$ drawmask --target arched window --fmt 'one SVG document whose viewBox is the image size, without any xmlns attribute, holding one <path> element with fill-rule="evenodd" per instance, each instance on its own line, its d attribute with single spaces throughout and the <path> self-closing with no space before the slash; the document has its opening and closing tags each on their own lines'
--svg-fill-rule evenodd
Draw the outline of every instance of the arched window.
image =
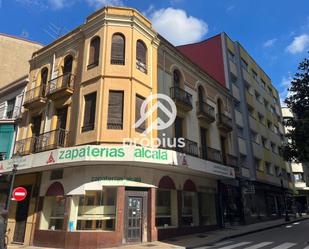
<svg viewBox="0 0 309 249">
<path fill-rule="evenodd" d="M 142 40 L 138 40 L 136 46 L 136 68 L 145 73 L 147 73 L 147 48 L 145 44 Z"/>
<path fill-rule="evenodd" d="M 201 86 L 199 86 L 198 89 L 198 99 L 200 103 L 205 102 L 206 102 L 206 98 L 204 88 Z"/>
<path fill-rule="evenodd" d="M 176 189 L 175 185 L 172 179 L 168 176 L 163 176 L 160 180 L 158 186 L 159 189 Z"/>
<path fill-rule="evenodd" d="M 62 67 L 63 71 L 63 74 L 68 74 L 72 72 L 73 58 L 73 56 L 71 55 L 67 55 L 64 60 L 63 69 Z"/>
<path fill-rule="evenodd" d="M 120 65 L 124 65 L 125 63 L 125 38 L 123 34 L 119 33 L 115 33 L 112 37 L 112 41 L 111 58 L 111 64 Z"/>
<path fill-rule="evenodd" d="M 49 68 L 45 67 L 41 70 L 41 83 L 40 85 L 41 89 L 40 87 L 41 94 L 39 95 L 44 96 L 45 96 L 46 86 L 48 79 L 48 69 Z"/>
<path fill-rule="evenodd" d="M 180 70 L 175 69 L 177 70 L 174 70 L 173 75 L 173 81 L 174 87 L 180 87 L 181 75 L 179 71 Z"/>
<path fill-rule="evenodd" d="M 87 68 L 89 69 L 94 67 L 98 65 L 99 64 L 100 46 L 100 37 L 97 36 L 93 38 L 90 43 L 89 58 L 88 66 Z"/>
</svg>

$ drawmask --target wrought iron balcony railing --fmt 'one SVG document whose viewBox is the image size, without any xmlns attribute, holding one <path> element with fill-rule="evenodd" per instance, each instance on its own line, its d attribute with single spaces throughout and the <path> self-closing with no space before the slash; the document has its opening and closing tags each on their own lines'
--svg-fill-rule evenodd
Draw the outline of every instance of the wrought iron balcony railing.
<svg viewBox="0 0 309 249">
<path fill-rule="evenodd" d="M 226 163 L 228 166 L 235 167 L 235 168 L 238 167 L 238 158 L 236 156 L 229 154 L 227 154 L 226 157 Z"/>
<path fill-rule="evenodd" d="M 207 150 L 207 160 L 212 161 L 218 163 L 222 163 L 222 156 L 221 151 L 210 147 L 208 147 Z"/>
<path fill-rule="evenodd" d="M 24 105 L 29 104 L 31 102 L 41 99 L 41 98 L 45 98 L 45 85 L 40 85 L 40 86 L 33 88 L 29 90 L 25 93 L 25 96 Z"/>
<path fill-rule="evenodd" d="M 67 131 L 63 129 L 58 129 L 48 132 L 46 132 L 36 137 L 32 137 L 20 140 L 16 142 L 15 149 L 15 154 L 22 155 L 27 155 L 31 153 L 35 153 L 58 148 L 67 147 L 68 145 L 68 131 Z"/>
<path fill-rule="evenodd" d="M 232 126 L 232 119 L 226 115 L 222 113 L 218 113 L 220 114 L 217 114 L 217 121 L 218 127 L 228 132 L 232 131 L 233 127 Z"/>
<path fill-rule="evenodd" d="M 192 108 L 192 95 L 184 90 L 178 87 L 171 87 L 170 91 L 171 97 L 176 103 L 177 105 L 178 103 L 181 104 L 183 106 L 188 108 L 188 110 L 191 110 Z"/>
<path fill-rule="evenodd" d="M 198 156 L 198 144 L 195 142 L 185 138 L 185 146 L 183 147 L 176 147 L 176 151 L 184 153 L 190 155 L 194 156 Z"/>
<path fill-rule="evenodd" d="M 111 64 L 116 65 L 125 65 L 125 60 L 123 59 L 112 58 L 111 60 Z"/>
<path fill-rule="evenodd" d="M 75 75 L 71 73 L 67 73 L 50 80 L 49 82 L 47 90 L 47 95 L 49 95 L 57 91 L 60 91 L 68 88 L 73 89 L 75 77 Z"/>
<path fill-rule="evenodd" d="M 197 109 L 197 114 L 198 118 L 202 119 L 208 122 L 209 123 L 211 123 L 215 121 L 215 111 L 214 107 L 211 106 L 205 102 L 201 101 L 197 101 L 196 103 Z"/>
</svg>

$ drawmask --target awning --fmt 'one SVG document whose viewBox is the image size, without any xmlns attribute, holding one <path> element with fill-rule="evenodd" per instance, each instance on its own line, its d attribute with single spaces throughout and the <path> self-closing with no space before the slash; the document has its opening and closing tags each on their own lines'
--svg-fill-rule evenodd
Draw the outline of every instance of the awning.
<svg viewBox="0 0 309 249">
<path fill-rule="evenodd" d="M 130 187 L 150 188 L 156 188 L 156 186 L 149 184 L 127 180 L 103 180 L 99 181 L 96 181 L 82 184 L 82 185 L 68 192 L 67 195 L 83 195 L 88 191 L 97 191 L 101 190 L 105 187 L 121 186 Z"/>
</svg>

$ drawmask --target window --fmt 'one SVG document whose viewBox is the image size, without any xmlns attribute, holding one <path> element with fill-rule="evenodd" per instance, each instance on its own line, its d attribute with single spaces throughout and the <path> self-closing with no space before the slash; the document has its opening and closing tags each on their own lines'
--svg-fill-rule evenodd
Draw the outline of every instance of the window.
<svg viewBox="0 0 309 249">
<path fill-rule="evenodd" d="M 258 76 L 256 72 L 253 70 L 252 71 L 252 77 L 257 81 L 258 80 Z"/>
<path fill-rule="evenodd" d="M 264 148 L 268 149 L 268 145 L 267 140 L 265 137 L 261 137 L 262 145 Z"/>
<path fill-rule="evenodd" d="M 87 69 L 90 69 L 96 66 L 98 66 L 99 62 L 100 50 L 100 37 L 97 36 L 93 38 L 92 39 L 90 43 L 89 56 L 89 57 Z"/>
<path fill-rule="evenodd" d="M 83 124 L 82 131 L 83 132 L 91 130 L 94 130 L 95 119 L 96 109 L 96 92 L 84 96 L 85 103 L 84 110 L 84 120 Z"/>
<path fill-rule="evenodd" d="M 259 143 L 258 139 L 258 135 L 257 132 L 256 132 L 252 130 L 251 131 L 251 140 L 256 143 Z"/>
<path fill-rule="evenodd" d="M 267 121 L 267 125 L 268 129 L 272 130 L 272 122 L 268 120 Z"/>
<path fill-rule="evenodd" d="M 237 134 L 238 136 L 243 138 L 244 136 L 244 131 L 243 127 L 239 126 L 237 126 Z"/>
<path fill-rule="evenodd" d="M 167 189 L 159 189 L 157 190 L 156 207 L 156 226 L 159 227 L 165 227 L 172 226 L 172 218 L 171 201 L 171 197 L 172 191 Z"/>
<path fill-rule="evenodd" d="M 103 191 L 86 191 L 86 194 L 78 197 L 78 202 L 77 219 L 76 230 L 96 230 L 111 231 L 115 230 L 116 218 L 116 210 L 117 190 L 116 188 L 108 187 L 103 187 Z"/>
<path fill-rule="evenodd" d="M 111 58 L 111 64 L 118 65 L 125 65 L 125 38 L 123 34 L 119 33 L 115 33 L 112 37 L 112 41 Z"/>
<path fill-rule="evenodd" d="M 7 101 L 6 115 L 6 118 L 10 119 L 13 118 L 14 109 L 15 105 L 16 98 L 14 98 Z"/>
<path fill-rule="evenodd" d="M 261 100 L 261 96 L 256 90 L 255 92 L 255 96 L 256 100 L 260 102 Z"/>
<path fill-rule="evenodd" d="M 230 50 L 228 50 L 228 57 L 232 62 L 236 63 L 236 61 L 235 54 Z"/>
<path fill-rule="evenodd" d="M 63 177 L 63 169 L 54 169 L 56 170 L 52 170 L 50 174 L 50 180 L 55 180 L 62 179 Z"/>
<path fill-rule="evenodd" d="M 262 78 L 261 81 L 261 85 L 263 89 L 266 89 L 266 84 L 264 80 Z"/>
<path fill-rule="evenodd" d="M 183 191 L 182 194 L 182 204 L 181 225 L 184 226 L 197 226 L 198 224 L 195 220 L 196 214 L 198 217 L 198 197 L 196 192 Z"/>
<path fill-rule="evenodd" d="M 123 128 L 123 110 L 124 96 L 124 92 L 122 91 L 109 91 L 109 96 L 108 113 L 107 128 L 109 129 L 122 130 Z"/>
<path fill-rule="evenodd" d="M 136 99 L 135 114 L 135 122 L 139 122 L 137 121 L 141 120 L 141 107 L 145 99 L 145 98 L 139 95 L 136 95 Z M 147 122 L 146 118 L 137 128 L 136 126 L 136 131 L 139 132 L 144 132 L 146 128 Z"/>
<path fill-rule="evenodd" d="M 240 154 L 240 163 L 241 167 L 247 168 L 248 167 L 247 164 L 247 156 L 243 154 Z"/>
<path fill-rule="evenodd" d="M 303 182 L 304 180 L 304 174 L 302 173 L 294 173 L 294 178 L 296 182 Z"/>
<path fill-rule="evenodd" d="M 277 125 L 274 125 L 273 129 L 274 127 L 274 132 L 275 134 L 279 134 L 279 127 Z"/>
<path fill-rule="evenodd" d="M 265 98 L 264 100 L 264 105 L 266 109 L 269 109 L 269 103 Z"/>
<path fill-rule="evenodd" d="M 147 74 L 147 48 L 144 42 L 140 40 L 138 40 L 136 46 L 136 68 L 143 72 Z"/>
<path fill-rule="evenodd" d="M 275 114 L 275 110 L 274 106 L 270 106 L 270 109 L 271 113 Z"/>
<path fill-rule="evenodd" d="M 181 78 L 179 70 L 175 69 L 177 70 L 174 70 L 173 75 L 173 81 L 174 87 L 180 87 L 180 84 Z"/>
<path fill-rule="evenodd" d="M 263 166 L 260 159 L 256 158 L 255 157 L 254 162 L 256 170 L 260 171 L 264 171 Z"/>
<path fill-rule="evenodd" d="M 64 60 L 64 64 L 62 68 L 62 70 L 64 75 L 67 74 L 71 73 L 72 72 L 73 62 L 73 56 L 71 55 L 67 55 Z"/>
<path fill-rule="evenodd" d="M 273 175 L 273 169 L 270 163 L 269 162 L 265 162 L 265 165 L 267 174 L 272 175 Z"/>
<path fill-rule="evenodd" d="M 280 168 L 277 166 L 275 166 L 275 176 L 278 176 L 276 177 L 280 176 Z"/>
<path fill-rule="evenodd" d="M 46 86 L 46 85 L 48 81 L 48 68 L 44 67 L 41 71 L 41 88 L 39 92 L 35 92 L 33 97 L 38 97 L 38 95 L 41 96 L 45 96 Z M 37 94 L 38 93 L 40 94 Z"/>
<path fill-rule="evenodd" d="M 268 91 L 271 97 L 272 96 L 273 96 L 272 88 L 268 86 Z"/>
<path fill-rule="evenodd" d="M 273 151 L 276 155 L 278 153 L 276 143 L 275 145 L 272 141 L 271 144 L 272 153 Z"/>
<path fill-rule="evenodd" d="M 242 57 L 241 59 L 241 64 L 242 68 L 246 70 L 247 72 L 248 70 L 248 64 Z"/>
<path fill-rule="evenodd" d="M 258 113 L 258 118 L 260 123 L 264 125 L 264 116 L 260 113 Z"/>
<path fill-rule="evenodd" d="M 249 114 L 253 119 L 254 117 L 254 108 L 249 105 L 247 105 L 248 110 Z"/>
</svg>

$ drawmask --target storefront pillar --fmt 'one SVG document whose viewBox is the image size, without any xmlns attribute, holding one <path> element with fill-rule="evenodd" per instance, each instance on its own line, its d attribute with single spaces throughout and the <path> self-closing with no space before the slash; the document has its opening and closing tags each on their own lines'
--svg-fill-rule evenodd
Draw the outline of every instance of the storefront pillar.
<svg viewBox="0 0 309 249">
<path fill-rule="evenodd" d="M 148 240 L 149 242 L 156 241 L 157 239 L 157 230 L 155 222 L 156 220 L 156 189 L 154 188 L 150 188 L 148 192 L 149 200 L 148 208 L 149 206 L 148 215 Z"/>
<path fill-rule="evenodd" d="M 124 228 L 124 224 L 125 206 L 125 188 L 124 186 L 120 186 L 119 188 L 118 186 L 117 197 L 117 202 L 116 221 L 116 227 L 117 241 L 122 241 L 123 244 L 125 240 Z"/>
</svg>

